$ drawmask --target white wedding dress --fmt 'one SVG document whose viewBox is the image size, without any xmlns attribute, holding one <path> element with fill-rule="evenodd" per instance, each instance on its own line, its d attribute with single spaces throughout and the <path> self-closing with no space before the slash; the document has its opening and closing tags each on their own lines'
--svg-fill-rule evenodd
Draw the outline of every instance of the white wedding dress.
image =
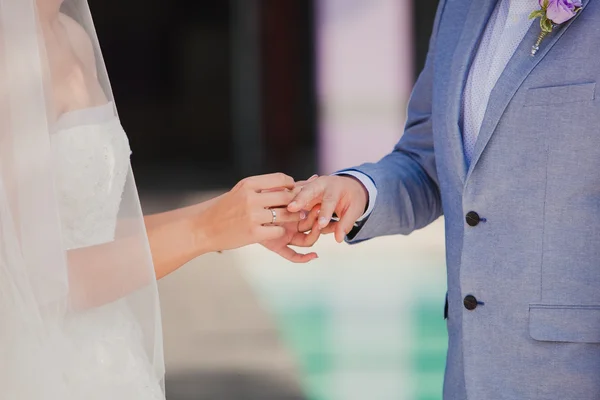
<svg viewBox="0 0 600 400">
<path fill-rule="evenodd" d="M 77 249 L 111 242 L 114 238 L 118 213 L 125 184 L 129 171 L 130 147 L 125 133 L 114 111 L 114 106 L 110 103 L 103 106 L 69 112 L 60 117 L 50 139 L 54 158 L 55 184 L 59 206 L 63 241 L 67 249 Z M 67 318 L 63 336 L 56 345 L 60 350 L 56 355 L 62 358 L 61 383 L 65 398 L 49 400 L 164 400 L 163 391 L 152 362 L 143 347 L 141 328 L 132 314 L 125 300 L 120 300 L 104 306 L 85 311 L 74 312 Z"/>
<path fill-rule="evenodd" d="M 129 169 L 130 149 L 127 137 L 115 113 L 113 104 L 109 103 L 102 106 L 72 111 L 64 114 L 58 119 L 55 132 L 51 136 L 51 141 L 55 165 L 56 185 L 61 219 L 63 240 L 67 249 L 81 248 L 113 241 L 121 198 Z"/>
</svg>

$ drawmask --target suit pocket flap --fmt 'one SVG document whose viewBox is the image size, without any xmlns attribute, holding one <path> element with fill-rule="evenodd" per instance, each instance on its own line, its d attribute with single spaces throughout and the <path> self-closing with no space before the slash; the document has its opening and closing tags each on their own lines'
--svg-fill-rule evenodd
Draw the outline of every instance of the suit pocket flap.
<svg viewBox="0 0 600 400">
<path fill-rule="evenodd" d="M 527 92 L 524 106 L 557 105 L 574 102 L 590 101 L 595 99 L 595 89 L 596 85 L 594 81 L 593 83 L 587 83 L 568 85 L 547 87 L 533 88 L 529 89 Z"/>
<path fill-rule="evenodd" d="M 529 331 L 532 338 L 539 341 L 565 342 L 582 343 L 595 343 L 600 342 L 600 305 L 596 306 L 590 305 L 553 305 L 531 304 L 529 312 Z"/>
</svg>

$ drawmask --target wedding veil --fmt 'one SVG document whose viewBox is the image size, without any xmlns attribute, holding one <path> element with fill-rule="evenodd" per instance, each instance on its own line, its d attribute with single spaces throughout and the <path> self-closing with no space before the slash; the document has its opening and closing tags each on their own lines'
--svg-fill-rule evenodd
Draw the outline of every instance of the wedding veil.
<svg viewBox="0 0 600 400">
<path fill-rule="evenodd" d="M 122 182 L 118 178 L 119 153 L 117 148 L 119 123 L 87 0 L 44 0 L 0 0 L 0 399 L 39 400 L 111 400 L 162 399 L 164 374 L 161 325 L 156 281 L 135 183 L 127 156 Z M 90 110 L 103 114 L 99 121 L 85 117 Z M 52 17 L 53 7 L 61 7 L 59 19 Z M 115 138 L 107 141 L 105 134 Z"/>
</svg>

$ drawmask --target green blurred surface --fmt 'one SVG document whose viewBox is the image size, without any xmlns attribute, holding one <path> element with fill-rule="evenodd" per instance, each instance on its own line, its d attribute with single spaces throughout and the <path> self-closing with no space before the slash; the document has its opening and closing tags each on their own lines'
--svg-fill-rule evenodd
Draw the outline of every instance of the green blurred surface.
<svg viewBox="0 0 600 400">
<path fill-rule="evenodd" d="M 301 378 L 308 400 L 344 400 L 337 395 L 331 377 L 348 371 L 368 373 L 392 373 L 404 369 L 404 375 L 397 378 L 411 381 L 412 391 L 409 398 L 386 393 L 386 398 L 396 398 L 400 400 L 440 400 L 442 396 L 442 386 L 447 344 L 447 335 L 440 302 L 426 298 L 413 297 L 411 303 L 404 305 L 410 309 L 407 319 L 396 315 L 381 314 L 381 318 L 392 320 L 397 324 L 409 326 L 411 332 L 410 343 L 404 343 L 405 352 L 398 357 L 391 353 L 380 352 L 388 345 L 390 349 L 398 348 L 398 343 L 393 339 L 388 343 L 365 343 L 362 348 L 343 349 L 340 354 L 340 347 L 334 348 L 330 333 L 335 321 L 335 311 L 328 308 L 327 302 L 313 298 L 307 299 L 304 304 L 297 299 L 293 306 L 282 307 L 275 313 L 283 338 L 296 358 L 302 374 Z M 403 341 L 407 338 L 396 338 Z"/>
<path fill-rule="evenodd" d="M 326 376 L 332 367 L 330 358 L 327 353 L 327 347 L 324 334 L 327 328 L 327 310 L 322 304 L 308 302 L 304 307 L 299 307 L 292 310 L 283 310 L 278 316 L 278 321 L 284 340 L 290 346 L 302 373 L 301 379 L 307 395 L 307 400 L 328 400 L 326 385 L 327 381 Z"/>
<path fill-rule="evenodd" d="M 412 366 L 417 384 L 414 400 L 442 400 L 442 388 L 447 346 L 447 334 L 442 305 L 432 302 L 418 302 L 412 310 L 415 327 L 415 335 L 412 350 Z"/>
<path fill-rule="evenodd" d="M 287 265 L 276 257 L 260 251 L 245 251 L 245 256 L 262 260 L 254 267 L 248 266 L 246 273 L 266 309 L 271 313 L 289 353 L 295 362 L 299 380 L 307 400 L 438 400 L 442 398 L 443 379 L 447 346 L 447 332 L 443 312 L 446 289 L 446 281 L 443 219 L 406 237 L 390 236 L 352 246 L 341 246 L 332 239 L 325 238 L 314 250 L 319 253 L 320 259 L 300 267 Z"/>
</svg>

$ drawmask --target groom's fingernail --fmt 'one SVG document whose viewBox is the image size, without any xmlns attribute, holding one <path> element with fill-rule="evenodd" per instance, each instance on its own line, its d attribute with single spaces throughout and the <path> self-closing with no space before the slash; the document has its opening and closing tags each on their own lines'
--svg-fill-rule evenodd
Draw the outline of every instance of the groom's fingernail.
<svg viewBox="0 0 600 400">
<path fill-rule="evenodd" d="M 323 228 L 327 225 L 327 221 L 328 222 L 326 218 L 322 217 L 320 218 L 319 219 L 319 225 L 322 229 Z"/>
<path fill-rule="evenodd" d="M 289 208 L 297 208 L 298 204 L 297 202 L 293 202 L 289 204 L 288 207 Z"/>
</svg>

